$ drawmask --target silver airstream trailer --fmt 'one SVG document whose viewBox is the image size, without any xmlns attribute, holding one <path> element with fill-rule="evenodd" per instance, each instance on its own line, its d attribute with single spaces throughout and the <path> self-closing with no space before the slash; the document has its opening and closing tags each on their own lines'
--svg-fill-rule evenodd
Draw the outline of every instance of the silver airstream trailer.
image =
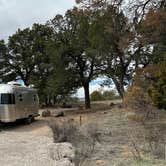
<svg viewBox="0 0 166 166">
<path fill-rule="evenodd" d="M 0 122 L 13 122 L 19 119 L 26 119 L 27 124 L 28 123 L 31 123 L 34 118 L 35 117 L 39 115 L 38 112 L 39 98 L 38 100 L 37 90 L 36 90 L 33 88 L 27 87 L 15 82 L 11 82 L 7 84 L 0 84 Z"/>
</svg>

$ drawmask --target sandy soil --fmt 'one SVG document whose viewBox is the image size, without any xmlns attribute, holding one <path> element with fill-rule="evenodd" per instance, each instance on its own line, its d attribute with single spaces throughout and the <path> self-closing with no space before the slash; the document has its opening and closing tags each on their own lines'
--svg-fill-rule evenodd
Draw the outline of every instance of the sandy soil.
<svg viewBox="0 0 166 166">
<path fill-rule="evenodd" d="M 0 165 L 3 166 L 46 166 L 46 165 L 50 166 L 54 165 L 54 161 L 51 160 L 49 156 L 49 146 L 51 146 L 52 142 L 52 134 L 48 126 L 46 121 L 42 119 L 38 119 L 30 125 L 26 125 L 22 122 L 13 123 L 9 124 L 1 125 L 0 130 L 1 128 L 0 137 Z"/>
</svg>

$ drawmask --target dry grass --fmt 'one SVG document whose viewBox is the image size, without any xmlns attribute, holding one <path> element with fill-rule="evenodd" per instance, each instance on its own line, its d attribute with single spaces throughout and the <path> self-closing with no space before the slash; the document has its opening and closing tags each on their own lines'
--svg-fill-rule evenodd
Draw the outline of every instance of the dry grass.
<svg viewBox="0 0 166 166">
<path fill-rule="evenodd" d="M 95 124 L 89 124 L 85 126 L 80 126 L 80 124 L 75 122 L 73 119 L 69 119 L 60 123 L 54 122 L 49 123 L 50 128 L 52 129 L 54 141 L 55 143 L 64 142 L 70 142 L 75 148 L 75 155 L 74 162 L 76 166 L 81 166 L 86 163 L 86 165 L 88 164 L 88 160 L 94 152 L 96 143 L 100 140 L 98 131 Z"/>
<path fill-rule="evenodd" d="M 56 118 L 56 121 L 64 119 L 72 119 L 79 129 L 75 130 L 79 137 L 82 141 L 77 141 L 72 138 L 72 142 L 77 148 L 78 152 L 76 153 L 77 159 L 78 164 L 86 166 L 96 166 L 96 161 L 105 161 L 100 165 L 107 166 L 113 165 L 120 166 L 156 166 L 157 160 L 159 165 L 163 166 L 166 165 L 166 161 L 163 160 L 164 154 L 161 144 L 162 137 L 164 136 L 161 131 L 158 135 L 160 139 L 155 143 L 153 139 L 152 143 L 149 138 L 154 137 L 154 127 L 156 123 L 165 124 L 165 120 L 164 115 L 166 118 L 166 112 L 160 112 L 156 116 L 151 115 L 146 119 L 145 123 L 142 123 L 144 117 L 146 117 L 146 114 L 138 112 L 132 111 L 128 111 L 124 108 L 118 106 L 120 105 L 115 105 L 113 108 L 109 106 L 110 102 L 108 104 L 104 103 L 108 109 L 103 111 L 103 102 L 100 107 L 101 111 L 97 108 L 99 103 L 95 103 L 92 107 L 96 106 L 97 110 L 87 112 L 83 110 L 80 112 L 76 111 L 66 115 L 66 117 Z M 84 137 L 83 138 L 80 129 L 82 130 L 84 125 L 86 132 L 83 132 Z M 156 153 L 152 152 L 152 150 L 156 149 Z M 159 126 L 156 131 L 161 130 Z M 159 150 L 154 147 L 157 146 Z M 93 143 L 93 142 L 95 142 L 95 147 Z M 92 153 L 86 153 L 88 152 L 94 152 Z M 80 121 L 80 116 L 81 118 L 81 124 Z M 163 127 L 162 131 L 165 130 Z M 92 124 L 90 126 L 87 124 Z"/>
</svg>

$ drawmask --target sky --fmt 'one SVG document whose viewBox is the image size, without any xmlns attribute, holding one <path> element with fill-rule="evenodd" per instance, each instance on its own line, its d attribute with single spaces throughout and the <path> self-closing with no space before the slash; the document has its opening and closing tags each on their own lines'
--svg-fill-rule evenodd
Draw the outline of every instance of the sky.
<svg viewBox="0 0 166 166">
<path fill-rule="evenodd" d="M 8 36 L 12 35 L 18 28 L 22 29 L 23 28 L 32 27 L 30 26 L 34 23 L 44 23 L 48 20 L 52 18 L 57 14 L 64 14 L 66 10 L 72 8 L 75 4 L 75 0 L 0 0 L 0 39 L 4 39 L 7 40 Z"/>
<path fill-rule="evenodd" d="M 23 29 L 29 27 L 30 27 L 35 23 L 40 23 L 44 24 L 45 23 L 49 20 L 53 18 L 56 14 L 64 14 L 68 9 L 72 8 L 75 4 L 75 0 L 0 0 L 0 40 L 3 39 L 7 42 L 8 37 L 13 34 L 19 29 L 17 28 Z M 103 80 L 103 78 L 99 78 L 90 83 L 90 93 L 91 93 L 95 90 L 109 90 L 109 88 L 107 87 L 101 88 L 100 84 Z M 80 88 L 77 93 L 76 96 L 81 98 L 84 97 L 84 92 L 83 88 Z"/>
<path fill-rule="evenodd" d="M 115 85 L 113 84 L 108 87 L 109 86 L 101 86 L 101 85 L 106 78 L 102 77 L 101 77 L 99 78 L 98 78 L 94 80 L 90 83 L 90 89 L 89 87 L 90 93 L 90 95 L 93 91 L 97 91 L 95 90 L 102 92 L 106 91 L 109 90 L 107 91 L 114 89 L 115 89 Z M 75 96 L 79 98 L 84 98 L 84 90 L 85 89 L 82 88 L 78 89 L 78 90 Z"/>
</svg>

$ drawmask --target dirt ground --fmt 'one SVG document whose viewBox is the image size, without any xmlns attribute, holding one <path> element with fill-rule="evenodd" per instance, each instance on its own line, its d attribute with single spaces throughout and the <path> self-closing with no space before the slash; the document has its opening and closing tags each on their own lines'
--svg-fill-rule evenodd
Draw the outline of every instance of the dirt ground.
<svg viewBox="0 0 166 166">
<path fill-rule="evenodd" d="M 106 108 L 102 111 L 88 112 L 81 111 L 81 113 L 72 109 L 70 111 L 65 109 L 65 116 L 56 118 L 55 117 L 45 118 L 38 118 L 35 122 L 28 126 L 22 124 L 21 122 L 13 124 L 3 125 L 0 128 L 1 129 L 0 136 L 0 165 L 7 166 L 30 166 L 28 165 L 37 166 L 51 166 L 55 163 L 49 159 L 49 151 L 48 147 L 53 145 L 52 134 L 51 130 L 48 126 L 48 121 L 61 121 L 69 119 L 72 119 L 82 125 L 89 123 L 95 124 L 97 128 L 100 133 L 100 141 L 96 144 L 94 152 L 87 162 L 86 166 L 95 166 L 99 165 L 104 166 L 166 166 L 166 161 L 157 159 L 153 156 L 146 156 L 140 151 L 141 156 L 143 159 L 143 161 L 136 162 L 133 157 L 132 151 L 133 147 L 130 138 L 132 134 L 137 134 L 140 139 L 143 131 L 142 124 L 135 122 L 127 120 L 127 114 L 126 110 L 118 106 L 114 106 L 107 109 Z M 63 111 L 61 110 L 51 109 L 52 112 Z M 137 146 L 141 147 L 141 139 Z M 162 118 L 163 122 L 166 124 L 165 118 Z M 41 113 L 44 110 L 40 110 Z"/>
<path fill-rule="evenodd" d="M 50 130 L 47 125 L 46 121 L 42 119 L 38 119 L 30 125 L 26 125 L 22 122 L 13 123 L 9 124 L 1 125 L 0 128 L 1 132 L 0 133 L 0 166 L 44 166 L 48 165 L 49 166 L 53 166 L 54 162 L 49 159 L 49 147 L 52 143 L 52 134 Z"/>
<path fill-rule="evenodd" d="M 141 138 L 144 131 L 143 126 L 139 123 L 127 120 L 127 114 L 128 114 L 125 109 L 119 108 L 115 106 L 115 107 L 109 110 L 94 112 L 96 113 L 81 114 L 73 115 L 66 117 L 72 119 L 73 119 L 78 122 L 79 125 L 80 121 L 80 116 L 81 118 L 81 125 L 88 124 L 95 124 L 96 127 L 101 135 L 100 138 L 100 142 L 98 142 L 95 148 L 95 152 L 94 153 L 89 160 L 84 166 L 95 166 L 99 165 L 104 166 L 140 166 L 164 166 L 166 165 L 166 161 L 162 160 L 158 160 L 153 156 L 144 156 L 144 154 L 140 154 L 144 161 L 139 161 L 139 162 L 134 159 L 132 152 L 134 150 L 133 147 L 130 137 L 133 136 L 138 137 L 137 144 L 136 146 L 141 147 L 142 145 L 142 140 Z M 66 118 L 61 118 L 58 120 L 63 120 Z M 166 125 L 166 121 L 164 119 L 165 123 Z M 140 149 L 140 153 L 142 153 L 141 151 Z"/>
</svg>

